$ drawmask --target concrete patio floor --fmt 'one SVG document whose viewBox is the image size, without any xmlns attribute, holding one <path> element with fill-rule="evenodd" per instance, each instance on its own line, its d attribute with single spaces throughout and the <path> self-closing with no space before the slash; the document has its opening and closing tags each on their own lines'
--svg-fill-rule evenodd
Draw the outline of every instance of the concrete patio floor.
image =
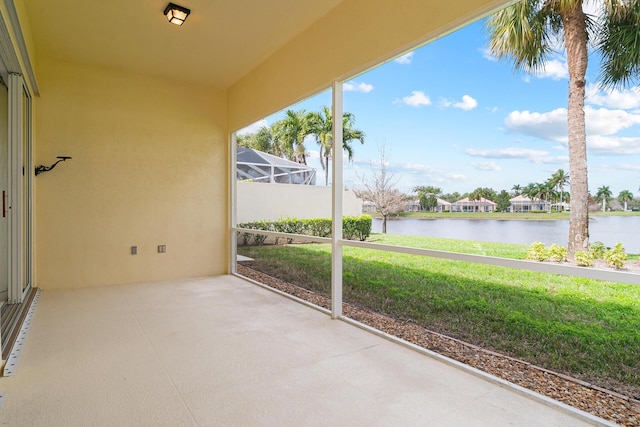
<svg viewBox="0 0 640 427">
<path fill-rule="evenodd" d="M 236 277 L 224 276 L 210 278 L 67 290 L 43 291 L 15 374 L 0 379 L 0 392 L 4 397 L 0 415 L 0 425 L 29 426 L 309 426 L 336 425 L 367 426 L 570 426 L 591 425 L 598 420 L 580 419 L 563 409 L 555 408 L 363 330 Z"/>
</svg>

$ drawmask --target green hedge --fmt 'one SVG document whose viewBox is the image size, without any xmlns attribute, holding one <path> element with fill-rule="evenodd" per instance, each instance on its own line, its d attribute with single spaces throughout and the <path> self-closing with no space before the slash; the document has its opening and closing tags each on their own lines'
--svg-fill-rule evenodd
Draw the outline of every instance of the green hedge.
<svg viewBox="0 0 640 427">
<path fill-rule="evenodd" d="M 294 234 L 308 235 L 322 237 L 331 237 L 332 231 L 332 223 L 331 219 L 325 218 L 303 219 L 291 218 L 285 218 L 277 221 L 256 221 L 238 224 L 238 227 L 242 228 Z M 364 241 L 371 234 L 372 221 L 371 217 L 367 215 L 360 216 L 349 216 L 343 217 L 343 239 Z M 245 232 L 239 232 L 239 238 L 241 243 L 246 245 L 252 242 L 259 245 L 264 243 L 266 236 Z M 294 239 L 285 239 L 290 243 Z M 276 238 L 276 244 L 279 242 L 280 238 Z"/>
</svg>

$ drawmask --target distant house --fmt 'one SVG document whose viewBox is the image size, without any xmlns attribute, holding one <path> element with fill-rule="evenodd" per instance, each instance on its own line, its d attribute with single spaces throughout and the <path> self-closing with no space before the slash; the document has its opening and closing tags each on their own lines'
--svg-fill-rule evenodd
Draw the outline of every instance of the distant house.
<svg viewBox="0 0 640 427">
<path fill-rule="evenodd" d="M 490 200 L 483 198 L 476 200 L 470 200 L 469 198 L 465 198 L 451 204 L 450 208 L 452 212 L 494 212 L 496 208 L 497 204 Z"/>
<path fill-rule="evenodd" d="M 443 212 L 450 211 L 451 207 L 451 203 L 443 199 L 437 198 L 437 204 L 433 211 L 439 212 Z M 406 212 L 417 212 L 422 210 L 420 206 L 420 202 L 417 198 L 416 200 L 411 200 L 406 202 L 405 209 Z"/>
<path fill-rule="evenodd" d="M 515 197 L 510 199 L 510 203 L 509 212 L 519 212 L 542 211 L 551 211 L 551 203 L 538 198 L 531 198 L 521 195 Z"/>
<path fill-rule="evenodd" d="M 451 211 L 451 209 L 452 203 L 449 202 L 445 200 L 438 198 L 437 197 L 437 202 L 436 211 L 439 212 L 446 212 Z"/>
<path fill-rule="evenodd" d="M 408 200 L 405 205 L 405 212 L 416 212 L 421 210 L 420 208 L 420 204 L 419 200 L 415 199 L 417 200 Z"/>
<path fill-rule="evenodd" d="M 374 203 L 369 201 L 364 201 L 362 207 L 362 212 L 365 213 L 369 213 L 374 212 L 376 211 Z"/>
</svg>

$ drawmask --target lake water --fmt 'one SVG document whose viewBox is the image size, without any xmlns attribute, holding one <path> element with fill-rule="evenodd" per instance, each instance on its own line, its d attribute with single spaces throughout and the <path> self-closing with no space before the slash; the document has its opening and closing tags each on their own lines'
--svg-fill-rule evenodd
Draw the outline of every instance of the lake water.
<svg viewBox="0 0 640 427">
<path fill-rule="evenodd" d="M 484 220 L 462 219 L 400 219 L 387 221 L 387 233 L 393 234 L 416 235 L 482 241 L 529 244 L 535 241 L 540 241 L 548 245 L 554 243 L 566 246 L 568 237 L 568 220 L 545 220 L 541 221 L 527 220 Z M 640 216 L 621 217 L 617 216 L 591 217 L 589 229 L 590 237 L 590 242 L 602 241 L 607 247 L 612 247 L 618 242 L 622 242 L 627 253 L 640 253 Z M 381 219 L 373 219 L 372 228 L 374 232 L 381 232 L 382 224 Z"/>
</svg>

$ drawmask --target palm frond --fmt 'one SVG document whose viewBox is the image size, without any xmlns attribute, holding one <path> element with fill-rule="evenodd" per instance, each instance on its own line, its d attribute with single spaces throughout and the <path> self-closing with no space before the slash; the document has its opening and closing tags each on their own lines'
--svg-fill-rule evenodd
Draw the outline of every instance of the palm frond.
<svg viewBox="0 0 640 427">
<path fill-rule="evenodd" d="M 487 21 L 487 28 L 489 32 L 489 50 L 499 59 L 508 59 L 512 61 L 516 70 L 523 69 L 533 71 L 538 71 L 544 66 L 544 62 L 552 51 L 550 39 L 554 34 L 555 27 L 560 24 L 556 19 L 552 9 L 547 4 L 537 0 L 524 0 L 506 8 L 490 16 Z"/>
<path fill-rule="evenodd" d="M 634 81 L 638 81 L 640 74 L 640 33 L 638 29 L 640 25 L 640 1 L 634 0 L 624 2 L 608 0 L 610 9 L 604 19 L 601 32 L 602 36 L 597 48 L 602 55 L 602 66 L 600 78 L 602 87 L 619 87 L 632 85 Z"/>
</svg>

